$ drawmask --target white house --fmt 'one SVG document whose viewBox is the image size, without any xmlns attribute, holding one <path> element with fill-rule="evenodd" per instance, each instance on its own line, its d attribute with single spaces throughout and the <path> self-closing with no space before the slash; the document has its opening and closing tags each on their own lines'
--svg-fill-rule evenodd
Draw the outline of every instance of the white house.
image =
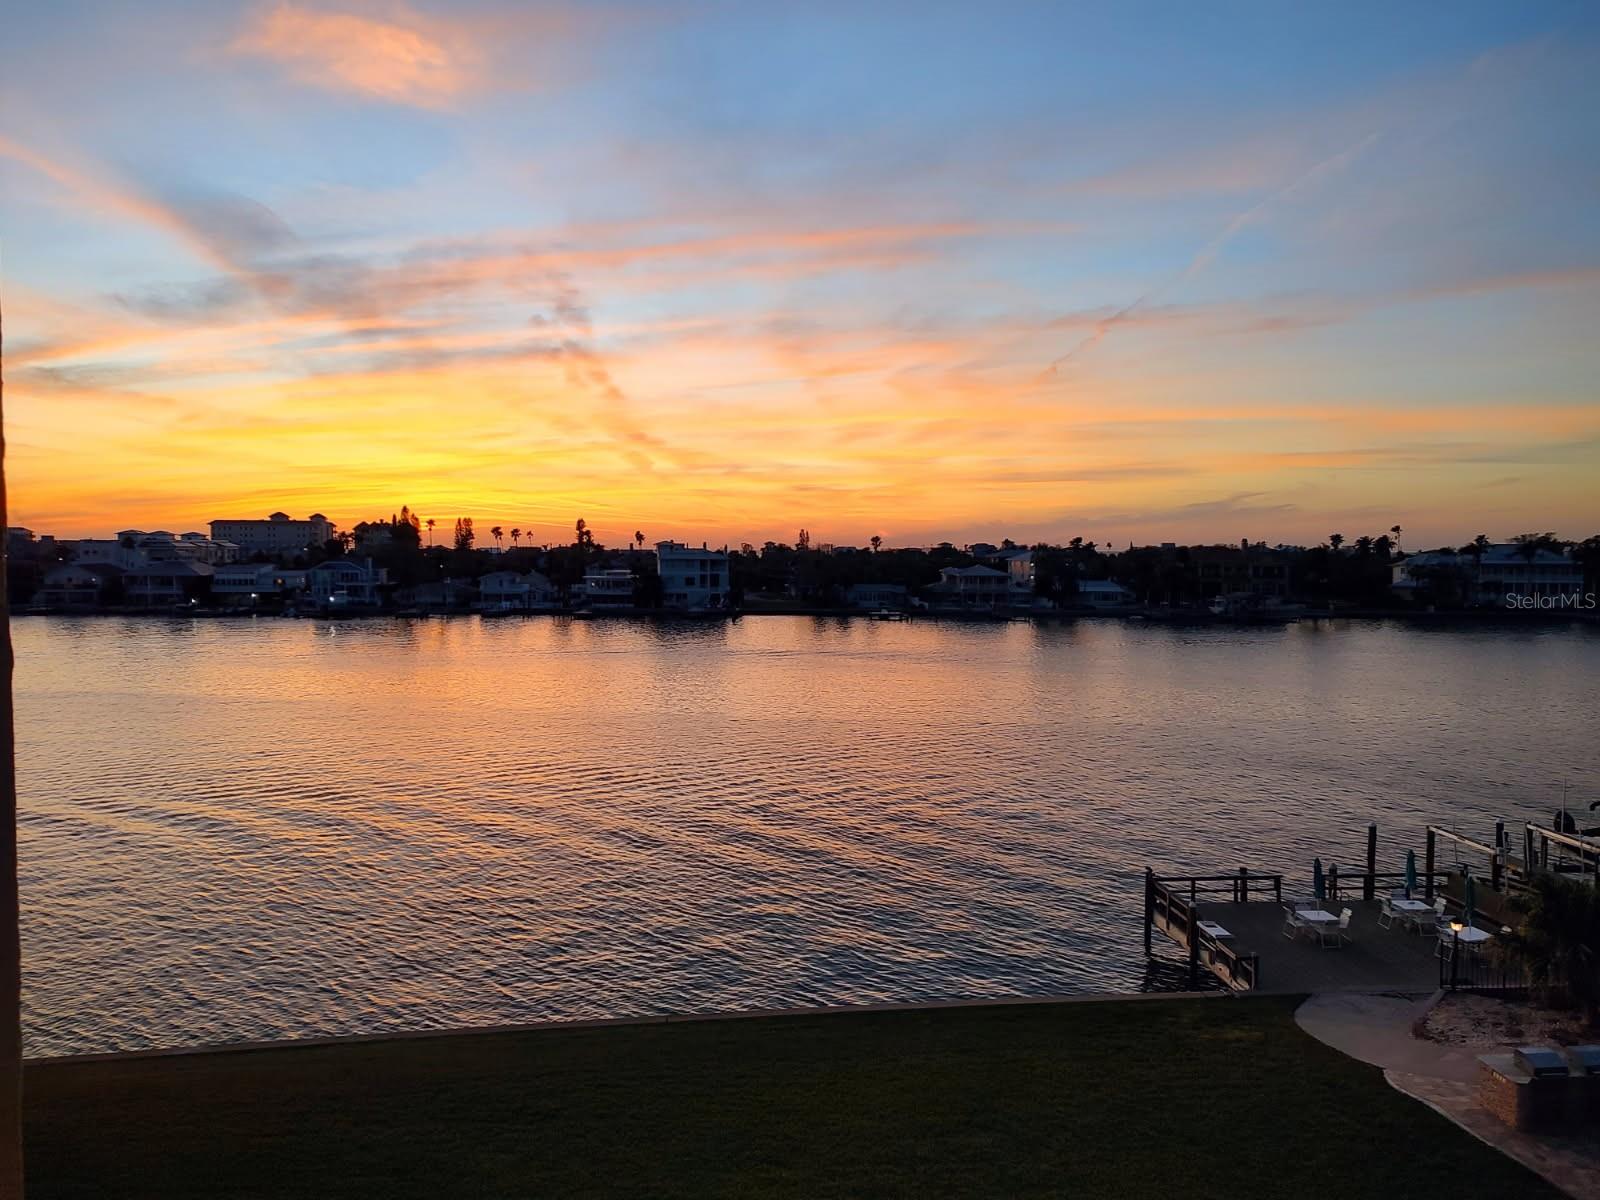
<svg viewBox="0 0 1600 1200">
<path fill-rule="evenodd" d="M 726 607 L 730 578 L 727 551 L 711 551 L 704 544 L 697 549 L 672 541 L 656 543 L 657 566 L 662 588 L 662 601 L 665 607 L 689 610 L 721 609 Z"/>
<path fill-rule="evenodd" d="M 106 601 L 116 582 L 122 573 L 121 568 L 107 564 L 84 564 L 73 563 L 58 566 L 46 572 L 34 597 L 34 603 L 51 608 L 93 608 Z"/>
<path fill-rule="evenodd" d="M 558 601 L 558 591 L 548 578 L 536 571 L 521 573 L 507 570 L 488 573 L 479 579 L 479 608 L 485 611 L 531 611 L 555 608 Z"/>
<path fill-rule="evenodd" d="M 1010 596 L 1011 578 L 1008 572 L 981 565 L 964 567 L 945 567 L 940 573 L 939 589 L 952 599 L 964 605 L 992 606 L 1007 603 Z"/>
<path fill-rule="evenodd" d="M 208 564 L 196 561 L 173 560 L 147 563 L 125 569 L 123 575 L 124 593 L 128 604 L 145 607 L 166 607 L 197 601 L 209 591 L 210 578 L 214 569 Z"/>
<path fill-rule="evenodd" d="M 1026 602 L 1031 601 L 1035 591 L 1036 567 L 1032 551 L 1026 550 L 1020 550 L 1009 553 L 1003 560 L 1003 566 L 1010 578 L 1010 589 L 1017 598 Z"/>
<path fill-rule="evenodd" d="M 853 608 L 870 610 L 897 609 L 906 608 L 908 601 L 908 590 L 905 585 L 889 583 L 859 583 L 850 586 L 846 591 L 846 602 Z"/>
<path fill-rule="evenodd" d="M 1130 604 L 1134 602 L 1135 596 L 1132 591 L 1120 584 L 1110 580 L 1080 580 L 1077 584 L 1076 600 L 1078 604 L 1096 608 L 1111 608 Z"/>
<path fill-rule="evenodd" d="M 582 584 L 582 598 L 591 609 L 612 609 L 633 607 L 636 581 L 632 572 L 624 568 L 592 568 L 585 574 Z"/>
<path fill-rule="evenodd" d="M 304 591 L 307 587 L 309 572 L 302 569 L 286 569 L 273 564 L 237 563 L 215 568 L 212 578 L 211 590 L 213 597 L 224 603 L 247 606 L 269 598 L 276 599 L 291 596 Z"/>
<path fill-rule="evenodd" d="M 1442 568 L 1458 571 L 1466 602 L 1480 606 L 1500 607 L 1520 602 L 1528 606 L 1540 600 L 1552 607 L 1575 601 L 1583 594 L 1584 572 L 1582 564 L 1566 554 L 1542 548 L 1530 553 L 1517 543 L 1503 543 L 1489 546 L 1479 555 L 1440 551 L 1415 553 L 1393 563 L 1391 589 L 1405 595 L 1426 585 L 1428 573 Z"/>
<path fill-rule="evenodd" d="M 1543 549 L 1528 554 L 1520 544 L 1492 544 L 1476 563 L 1476 598 L 1479 605 L 1494 606 L 1543 600 L 1550 604 L 1559 603 L 1565 597 L 1569 603 L 1583 594 L 1584 576 L 1583 565 L 1566 554 Z"/>
<path fill-rule="evenodd" d="M 318 607 L 335 609 L 353 606 L 376 606 L 381 600 L 381 590 L 387 583 L 387 570 L 375 567 L 370 560 L 341 558 L 327 561 L 307 570 L 307 593 L 312 603 Z"/>
</svg>

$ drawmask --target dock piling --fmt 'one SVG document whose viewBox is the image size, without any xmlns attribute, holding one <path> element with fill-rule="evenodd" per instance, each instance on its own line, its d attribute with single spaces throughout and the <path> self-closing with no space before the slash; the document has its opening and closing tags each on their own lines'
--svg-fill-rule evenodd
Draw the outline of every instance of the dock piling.
<svg viewBox="0 0 1600 1200">
<path fill-rule="evenodd" d="M 1375 894 L 1375 875 L 1377 863 L 1377 826 L 1375 822 L 1369 824 L 1367 834 L 1367 847 L 1366 874 L 1363 886 L 1362 898 L 1366 901 L 1373 901 Z"/>
<path fill-rule="evenodd" d="M 1434 880 L 1436 837 L 1434 828 L 1430 825 L 1426 831 L 1425 854 L 1425 871 L 1424 898 L 1431 903 L 1434 899 L 1435 884 Z"/>
<path fill-rule="evenodd" d="M 1154 874 L 1152 868 L 1146 867 L 1145 874 L 1144 924 L 1144 946 L 1147 957 L 1151 956 L 1152 950 L 1152 928 L 1154 916 Z"/>
</svg>

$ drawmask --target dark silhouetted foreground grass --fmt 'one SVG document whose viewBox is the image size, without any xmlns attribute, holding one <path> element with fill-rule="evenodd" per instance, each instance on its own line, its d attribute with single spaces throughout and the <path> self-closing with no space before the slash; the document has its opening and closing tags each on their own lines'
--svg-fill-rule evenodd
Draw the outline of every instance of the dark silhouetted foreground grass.
<svg viewBox="0 0 1600 1200">
<path fill-rule="evenodd" d="M 1453 1199 L 1555 1196 L 1537 1178 L 1386 1085 L 1379 1072 L 1329 1050 L 1297 1030 L 1289 1001 L 1268 998 L 954 1009 L 492 1034 L 81 1064 L 32 1065 L 27 1072 L 29 1200 L 57 1197 L 384 1197 L 1019 1197 L 1382 1197 L 1449 1195 Z"/>
</svg>

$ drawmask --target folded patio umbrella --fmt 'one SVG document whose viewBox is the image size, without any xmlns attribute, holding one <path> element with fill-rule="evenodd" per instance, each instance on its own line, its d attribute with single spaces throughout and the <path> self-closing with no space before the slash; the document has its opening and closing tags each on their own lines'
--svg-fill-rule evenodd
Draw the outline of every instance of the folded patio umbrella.
<svg viewBox="0 0 1600 1200">
<path fill-rule="evenodd" d="M 1411 898 L 1417 886 L 1415 851 L 1409 849 L 1406 856 L 1404 885 L 1407 899 Z"/>
<path fill-rule="evenodd" d="M 1319 856 L 1314 858 L 1313 867 L 1313 878 L 1312 883 L 1314 897 L 1321 902 L 1325 897 L 1325 883 L 1322 862 Z"/>
<path fill-rule="evenodd" d="M 1475 885 L 1471 875 L 1468 871 L 1464 876 L 1464 903 L 1466 926 L 1473 929 L 1473 913 L 1475 905 Z"/>
</svg>

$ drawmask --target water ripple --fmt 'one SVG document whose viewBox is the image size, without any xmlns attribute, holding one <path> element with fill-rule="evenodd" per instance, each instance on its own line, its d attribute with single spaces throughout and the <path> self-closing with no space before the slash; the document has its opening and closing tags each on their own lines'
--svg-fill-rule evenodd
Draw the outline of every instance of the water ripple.
<svg viewBox="0 0 1600 1200">
<path fill-rule="evenodd" d="M 1600 771 L 1593 721 L 1600 695 L 1600 637 L 1594 629 L 1540 627 L 1425 633 L 1385 624 L 1179 630 L 1091 622 L 1047 628 L 764 618 L 719 625 L 568 621 L 176 622 L 46 618 L 16 623 L 26 1043 L 37 1054 L 630 1014 L 1140 988 L 1151 974 L 1136 926 L 1143 868 L 1303 870 L 1314 852 L 1358 860 L 1368 819 L 1380 821 L 1392 867 L 1426 821 L 1545 820 L 1567 777 L 1592 791 Z"/>
</svg>

